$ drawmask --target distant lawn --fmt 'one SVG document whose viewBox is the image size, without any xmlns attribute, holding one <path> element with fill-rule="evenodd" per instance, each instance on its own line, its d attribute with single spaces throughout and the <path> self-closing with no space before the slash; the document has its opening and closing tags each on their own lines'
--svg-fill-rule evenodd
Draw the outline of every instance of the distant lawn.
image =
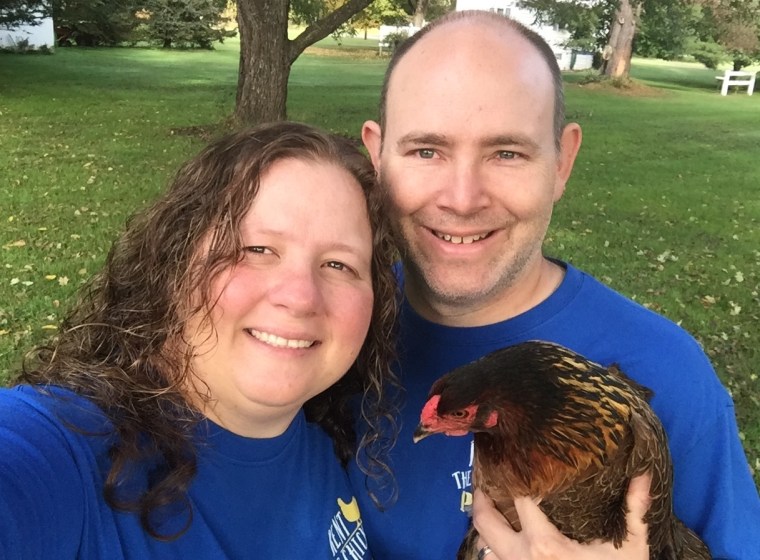
<svg viewBox="0 0 760 560">
<path fill-rule="evenodd" d="M 760 483 L 760 307 L 760 195 L 760 94 L 719 96 L 715 72 L 690 64 L 636 60 L 633 72 L 638 84 L 632 91 L 582 84 L 583 73 L 567 75 L 568 116 L 584 125 L 584 144 L 566 195 L 557 207 L 546 252 L 572 261 L 626 294 L 682 324 L 700 339 L 734 398 L 747 452 Z M 168 52 L 145 49 L 58 50 L 56 55 L 0 55 L 0 247 L 0 380 L 17 367 L 21 353 L 53 333 L 77 287 L 99 267 L 112 240 L 130 213 L 148 203 L 162 190 L 178 165 L 198 150 L 232 111 L 237 77 L 237 44 L 229 41 L 213 52 Z M 374 115 L 387 58 L 376 57 L 376 42 L 355 38 L 339 47 L 327 40 L 301 57 L 293 68 L 289 98 L 289 116 L 358 138 L 361 123 Z"/>
</svg>

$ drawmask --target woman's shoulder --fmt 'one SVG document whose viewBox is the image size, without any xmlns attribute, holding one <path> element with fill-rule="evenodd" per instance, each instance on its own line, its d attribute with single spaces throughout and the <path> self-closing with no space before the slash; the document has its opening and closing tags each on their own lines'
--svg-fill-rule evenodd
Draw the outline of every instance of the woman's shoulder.
<svg viewBox="0 0 760 560">
<path fill-rule="evenodd" d="M 53 388 L 17 386 L 0 390 L 0 473 L 0 518 L 5 526 L 2 532 L 19 536 L 10 541 L 0 538 L 0 557 L 20 539 L 27 548 L 33 545 L 27 539 L 38 539 L 34 546 L 48 551 L 55 545 L 63 556 L 63 550 L 76 550 L 76 537 L 68 538 L 54 545 L 39 537 L 39 530 L 56 535 L 77 535 L 81 533 L 87 503 L 98 503 L 102 491 L 91 482 L 101 477 L 100 460 L 107 460 L 107 446 L 100 444 L 101 438 L 88 436 L 79 429 L 104 431 L 104 417 L 90 401 L 69 391 Z"/>
<path fill-rule="evenodd" d="M 49 461 L 64 464 L 79 464 L 81 456 L 92 457 L 107 447 L 107 441 L 113 433 L 110 423 L 101 409 L 88 399 L 72 391 L 54 386 L 40 386 L 21 385 L 0 390 L 0 446 L 4 451 L 3 455 L 10 461 L 14 460 L 8 451 L 15 449 L 30 451 L 27 461 L 45 462 Z"/>
<path fill-rule="evenodd" d="M 52 425 L 65 425 L 76 426 L 83 431 L 95 429 L 99 432 L 103 430 L 106 417 L 102 410 L 86 397 L 66 388 L 52 385 L 42 386 L 18 385 L 13 387 L 0 389 L 0 422 L 6 427 L 9 423 L 31 426 L 32 424 L 46 422 Z"/>
</svg>

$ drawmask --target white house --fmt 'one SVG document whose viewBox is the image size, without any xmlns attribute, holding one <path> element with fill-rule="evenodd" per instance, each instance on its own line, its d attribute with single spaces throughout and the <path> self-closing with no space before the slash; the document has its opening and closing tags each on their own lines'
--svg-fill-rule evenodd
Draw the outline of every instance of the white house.
<svg viewBox="0 0 760 560">
<path fill-rule="evenodd" d="M 523 24 L 537 32 L 552 47 L 561 70 L 580 70 L 592 68 L 592 55 L 587 53 L 574 52 L 563 45 L 571 35 L 567 31 L 561 30 L 555 26 L 539 25 L 535 23 L 535 15 L 533 11 L 518 6 L 518 1 L 514 0 L 456 0 L 456 10 L 482 10 L 495 12 L 511 18 Z"/>
<path fill-rule="evenodd" d="M 0 26 L 0 48 L 13 48 L 25 43 L 30 48 L 38 49 L 44 46 L 51 49 L 54 47 L 55 41 L 53 19 L 50 17 L 40 19 L 39 25 L 21 25 L 11 28 L 7 28 Z"/>
</svg>

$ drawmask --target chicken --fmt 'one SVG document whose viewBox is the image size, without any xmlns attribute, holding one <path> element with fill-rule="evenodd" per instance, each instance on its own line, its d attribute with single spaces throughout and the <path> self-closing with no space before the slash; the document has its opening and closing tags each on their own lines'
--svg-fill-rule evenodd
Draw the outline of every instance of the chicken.
<svg viewBox="0 0 760 560">
<path fill-rule="evenodd" d="M 473 468 L 474 484 L 486 493 L 516 530 L 521 529 L 512 498 L 526 496 L 540 500 L 539 506 L 564 535 L 584 543 L 598 538 L 620 547 L 627 534 L 625 499 L 630 478 L 650 470 L 652 503 L 645 519 L 649 529 L 650 560 L 709 560 L 708 548 L 672 512 L 672 466 L 664 429 L 647 402 L 652 392 L 628 378 L 615 365 L 605 368 L 562 346 L 542 341 L 532 341 L 494 351 L 480 359 L 451 371 L 433 384 L 414 437 L 416 441 L 436 432 L 456 436 L 474 433 L 475 453 Z M 458 559 L 475 559 L 476 535 L 472 529 L 460 548 Z"/>
</svg>

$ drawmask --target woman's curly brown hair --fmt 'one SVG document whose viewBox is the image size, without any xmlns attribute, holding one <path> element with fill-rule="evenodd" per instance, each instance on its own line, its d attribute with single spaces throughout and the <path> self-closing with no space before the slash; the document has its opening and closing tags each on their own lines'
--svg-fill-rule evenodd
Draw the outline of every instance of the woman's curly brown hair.
<svg viewBox="0 0 760 560">
<path fill-rule="evenodd" d="M 16 383 L 63 386 L 87 397 L 99 405 L 114 425 L 118 443 L 111 449 L 112 462 L 103 493 L 112 508 L 139 513 L 144 529 L 157 538 L 172 538 L 180 535 L 160 535 L 150 521 L 152 512 L 169 503 L 187 503 L 186 492 L 196 470 L 197 423 L 203 419 L 182 392 L 192 374 L 190 366 L 193 348 L 175 342 L 182 341 L 188 319 L 198 312 L 207 315 L 213 304 L 211 286 L 215 277 L 242 259 L 243 249 L 239 226 L 257 193 L 262 174 L 274 163 L 286 158 L 333 163 L 353 174 L 365 194 L 373 235 L 372 275 L 374 303 L 368 335 L 354 364 L 341 380 L 303 405 L 308 419 L 321 425 L 333 439 L 336 453 L 344 464 L 356 454 L 365 473 L 394 483 L 384 457 L 397 436 L 394 400 L 387 395 L 389 387 L 397 394 L 398 383 L 390 368 L 393 352 L 398 289 L 392 271 L 394 251 L 382 197 L 375 183 L 375 173 L 369 161 L 349 142 L 303 124 L 282 122 L 232 134 L 213 143 L 180 169 L 168 191 L 146 210 L 135 215 L 110 250 L 103 270 L 90 281 L 63 323 L 57 338 L 29 355 Z M 123 496 L 118 490 L 134 463 L 158 461 L 159 468 L 146 491 L 138 496 Z M 369 428 L 357 445 L 352 408 L 360 411 L 361 420 Z M 361 395 L 361 407 L 350 406 L 356 395 Z M 331 185 L 325 185 L 324 196 L 329 197 Z"/>
</svg>

